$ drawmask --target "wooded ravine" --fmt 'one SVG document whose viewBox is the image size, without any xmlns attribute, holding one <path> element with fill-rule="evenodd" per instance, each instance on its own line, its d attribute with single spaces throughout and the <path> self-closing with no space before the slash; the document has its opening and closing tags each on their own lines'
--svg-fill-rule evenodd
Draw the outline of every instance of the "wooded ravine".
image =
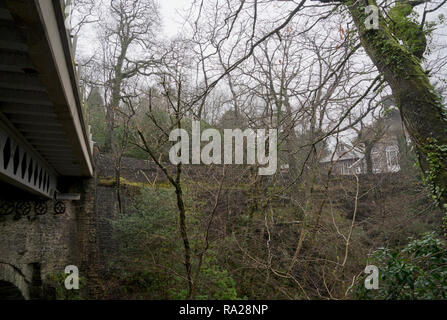
<svg viewBox="0 0 447 320">
<path fill-rule="evenodd" d="M 104 275 L 98 279 L 102 299 L 446 299 L 447 287 L 447 50 L 446 1 L 403 0 L 331 1 L 191 0 L 175 17 L 166 15 L 166 4 L 151 0 L 72 0 L 68 17 L 76 44 L 76 56 L 85 110 L 97 149 L 107 162 L 97 179 L 97 185 L 112 191 L 115 213 L 109 222 L 111 243 Z M 365 288 L 365 267 L 371 265 L 379 269 L 379 289 Z M 277 171 L 265 175 L 261 169 L 274 163 Z M 175 36 L 167 36 L 167 27 L 180 26 Z M 245 139 L 227 138 L 228 133 L 246 134 Z M 234 143 L 234 148 L 227 149 L 227 142 Z"/>
</svg>

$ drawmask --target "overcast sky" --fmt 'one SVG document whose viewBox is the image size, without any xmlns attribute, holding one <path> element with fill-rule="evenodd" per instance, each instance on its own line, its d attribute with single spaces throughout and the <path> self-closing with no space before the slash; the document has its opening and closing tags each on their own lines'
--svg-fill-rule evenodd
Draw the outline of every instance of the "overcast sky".
<svg viewBox="0 0 447 320">
<path fill-rule="evenodd" d="M 169 37 L 173 36 L 182 28 L 181 19 L 177 13 L 177 11 L 188 10 L 192 2 L 192 0 L 159 0 L 161 14 L 163 23 L 163 27 L 165 34 Z"/>
</svg>

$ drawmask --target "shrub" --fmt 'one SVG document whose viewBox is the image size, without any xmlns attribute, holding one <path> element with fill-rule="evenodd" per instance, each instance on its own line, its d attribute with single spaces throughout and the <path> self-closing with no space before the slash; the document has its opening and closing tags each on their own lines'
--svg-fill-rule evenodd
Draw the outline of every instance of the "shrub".
<svg viewBox="0 0 447 320">
<path fill-rule="evenodd" d="M 424 234 L 418 239 L 410 238 L 410 242 L 402 250 L 396 249 L 380 248 L 371 255 L 368 262 L 369 265 L 376 265 L 379 270 L 379 290 L 365 290 L 363 281 L 357 285 L 354 291 L 354 296 L 359 299 L 390 299 L 394 300 L 403 299 L 447 299 L 447 249 L 445 241 L 438 238 L 434 232 Z"/>
</svg>

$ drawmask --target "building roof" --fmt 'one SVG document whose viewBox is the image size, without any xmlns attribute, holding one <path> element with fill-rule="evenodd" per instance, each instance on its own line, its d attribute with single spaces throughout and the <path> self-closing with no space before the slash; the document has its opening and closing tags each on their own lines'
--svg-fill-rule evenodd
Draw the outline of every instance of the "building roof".
<svg viewBox="0 0 447 320">
<path fill-rule="evenodd" d="M 347 151 L 337 151 L 337 150 L 331 153 L 322 159 L 321 158 L 320 163 L 324 163 L 341 161 L 348 160 L 356 160 L 361 159 L 364 157 L 364 153 L 359 149 L 355 147 L 351 146 L 347 144 L 343 144 L 347 147 Z"/>
</svg>

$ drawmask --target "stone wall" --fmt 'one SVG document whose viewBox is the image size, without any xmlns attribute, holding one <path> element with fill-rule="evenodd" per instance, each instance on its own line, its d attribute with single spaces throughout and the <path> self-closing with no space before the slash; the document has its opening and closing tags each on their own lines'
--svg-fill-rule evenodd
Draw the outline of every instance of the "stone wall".
<svg viewBox="0 0 447 320">
<path fill-rule="evenodd" d="M 65 267 L 69 265 L 78 266 L 81 279 L 81 288 L 80 296 L 87 299 L 101 297 L 101 290 L 102 274 L 109 260 L 109 256 L 115 252 L 117 245 L 113 240 L 112 228 L 110 221 L 116 217 L 118 212 L 116 189 L 114 185 L 104 185 L 98 184 L 98 176 L 113 178 L 114 174 L 113 157 L 101 154 L 96 149 L 95 154 L 96 171 L 93 179 L 76 179 L 64 178 L 60 189 L 68 193 L 81 193 L 81 201 L 65 201 L 66 209 L 64 214 L 54 214 L 53 201 L 47 201 L 48 211 L 42 215 L 36 215 L 32 207 L 30 214 L 19 217 L 14 213 L 0 216 L 0 281 L 10 283 L 20 290 L 25 299 L 56 299 L 56 279 L 63 279 Z M 147 182 L 147 177 L 155 178 L 160 173 L 153 167 L 149 166 L 147 161 L 125 158 L 123 162 L 122 176 L 132 181 L 139 182 Z M 129 206 L 130 197 L 126 194 L 126 188 L 123 188 L 123 207 Z M 4 202 L 10 199 L 0 199 Z M 30 204 L 35 205 L 32 200 Z"/>
<path fill-rule="evenodd" d="M 54 215 L 51 207 L 45 215 L 36 216 L 31 219 L 24 217 L 16 220 L 13 215 L 3 216 L 0 225 L 0 264 L 4 273 L 0 273 L 0 280 L 10 281 L 11 278 L 22 279 L 21 291 L 25 298 L 51 298 L 55 294 L 50 287 L 51 279 L 58 274 L 63 274 L 66 265 L 77 264 L 76 210 L 74 204 L 68 203 L 64 214 Z M 42 284 L 36 291 L 31 288 L 36 285 Z"/>
<path fill-rule="evenodd" d="M 115 219 L 118 211 L 117 204 L 117 195 L 114 187 L 106 186 L 97 186 L 96 212 L 98 223 L 98 236 L 99 258 L 100 264 L 102 268 L 107 268 L 108 257 L 117 249 L 117 245 L 113 239 L 111 220 Z"/>
<path fill-rule="evenodd" d="M 18 215 L 14 213 L 0 215 L 0 281 L 11 283 L 19 289 L 25 299 L 53 299 L 57 297 L 57 288 L 65 276 L 65 266 L 74 265 L 79 268 L 80 278 L 85 280 L 85 285 L 79 295 L 85 297 L 94 297 L 98 290 L 95 279 L 98 262 L 98 255 L 96 233 L 97 228 L 95 212 L 96 186 L 96 179 L 72 179 L 66 178 L 62 187 L 65 192 L 81 193 L 81 201 L 64 201 L 66 209 L 64 213 L 56 215 L 53 207 L 55 202 L 51 200 L 46 202 L 48 208 L 45 214 L 36 215 L 33 207 L 27 215 Z M 34 201 L 27 202 L 34 206 Z M 8 199 L 0 199 L 5 203 Z"/>
<path fill-rule="evenodd" d="M 130 181 L 137 182 L 141 182 L 146 183 L 156 178 L 160 181 L 160 180 L 165 181 L 166 180 L 165 176 L 162 171 L 158 168 L 154 162 L 148 160 L 144 160 L 124 157 L 121 162 L 121 168 L 120 173 L 121 177 Z M 108 154 L 99 154 L 96 163 L 97 177 L 115 177 L 115 162 L 112 156 Z"/>
</svg>

